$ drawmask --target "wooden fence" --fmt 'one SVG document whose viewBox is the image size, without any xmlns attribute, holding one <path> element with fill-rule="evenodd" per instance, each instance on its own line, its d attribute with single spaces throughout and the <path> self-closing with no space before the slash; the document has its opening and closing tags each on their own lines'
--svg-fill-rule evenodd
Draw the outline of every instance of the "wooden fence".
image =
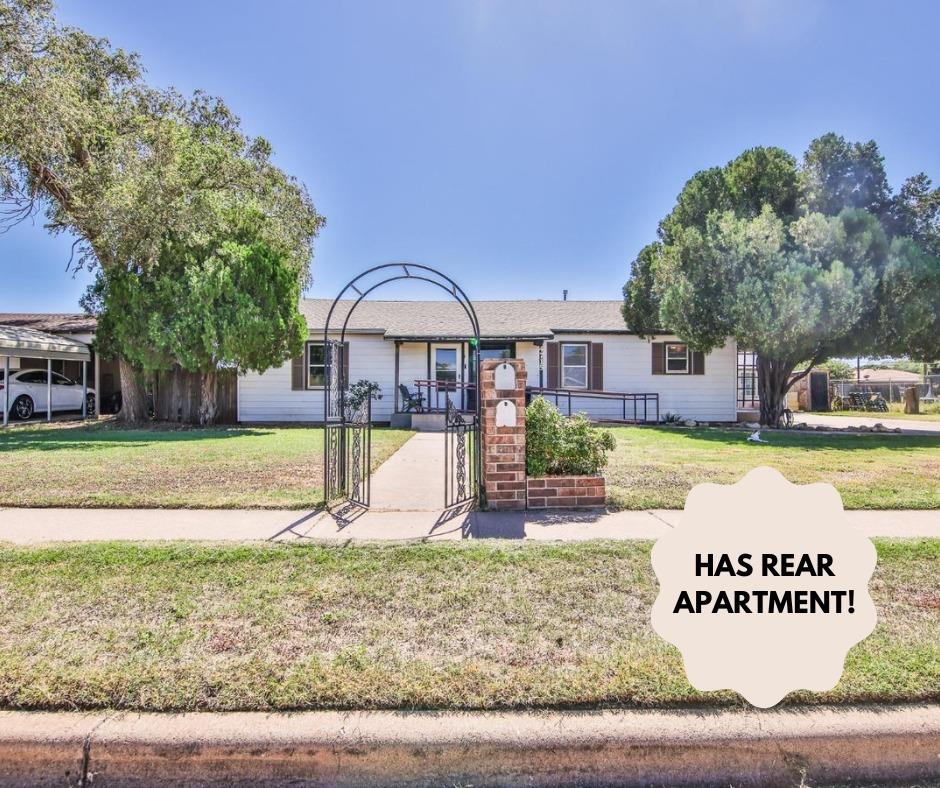
<svg viewBox="0 0 940 788">
<path fill-rule="evenodd" d="M 154 414 L 157 420 L 184 423 L 198 423 L 201 400 L 201 374 L 186 371 L 176 365 L 172 370 L 155 373 L 152 386 Z M 217 374 L 216 395 L 218 414 L 218 423 L 227 424 L 235 423 L 237 419 L 237 373 L 233 370 L 222 370 Z"/>
</svg>

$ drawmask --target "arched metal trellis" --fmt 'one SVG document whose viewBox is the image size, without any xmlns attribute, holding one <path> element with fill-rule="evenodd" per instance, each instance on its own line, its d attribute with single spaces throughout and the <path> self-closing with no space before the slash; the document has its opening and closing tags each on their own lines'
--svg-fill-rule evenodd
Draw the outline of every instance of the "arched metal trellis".
<svg viewBox="0 0 940 788">
<path fill-rule="evenodd" d="M 479 387 L 480 373 L 480 327 L 472 302 L 455 281 L 441 272 L 422 264 L 396 262 L 369 268 L 348 282 L 334 299 L 328 312 L 323 335 L 325 364 L 324 407 L 325 436 L 324 459 L 324 485 L 327 502 L 343 499 L 367 508 L 371 501 L 371 398 L 355 406 L 348 395 L 349 390 L 346 335 L 353 312 L 368 295 L 384 285 L 403 280 L 429 283 L 442 289 L 461 305 L 469 321 L 476 351 L 472 353 L 473 379 Z M 481 399 L 477 394 L 474 398 L 474 411 L 470 414 L 459 413 L 448 397 L 446 401 L 445 426 L 445 509 L 478 500 L 481 489 L 480 445 L 479 434 Z M 337 339 L 332 325 L 337 307 L 348 296 L 353 302 L 348 308 Z"/>
</svg>

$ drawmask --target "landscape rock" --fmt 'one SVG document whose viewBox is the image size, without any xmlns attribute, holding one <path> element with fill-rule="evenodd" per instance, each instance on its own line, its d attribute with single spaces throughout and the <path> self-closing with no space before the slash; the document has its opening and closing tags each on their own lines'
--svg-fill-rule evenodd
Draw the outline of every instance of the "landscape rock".
<svg viewBox="0 0 940 788">
<path fill-rule="evenodd" d="M 698 424 L 695 420 L 689 419 L 688 419 L 684 421 L 684 425 L 687 427 L 694 427 L 698 426 Z"/>
</svg>

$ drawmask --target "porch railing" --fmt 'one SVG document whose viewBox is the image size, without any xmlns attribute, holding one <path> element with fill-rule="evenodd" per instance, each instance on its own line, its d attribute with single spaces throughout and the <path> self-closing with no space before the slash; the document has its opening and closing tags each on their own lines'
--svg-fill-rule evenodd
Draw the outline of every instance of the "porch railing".
<svg viewBox="0 0 940 788">
<path fill-rule="evenodd" d="M 659 409 L 659 395 L 655 393 L 633 393 L 555 388 L 527 387 L 526 394 L 528 403 L 532 397 L 541 396 L 554 403 L 559 410 L 566 411 L 569 417 L 580 409 L 573 404 L 574 401 L 589 400 L 593 403 L 610 403 L 608 410 L 613 414 L 610 416 L 587 413 L 595 421 L 617 421 L 641 423 L 647 422 L 658 423 L 660 418 Z"/>
<path fill-rule="evenodd" d="M 452 402 L 458 410 L 467 410 L 471 408 L 473 402 L 472 393 L 476 391 L 476 384 L 472 383 L 421 379 L 415 379 L 413 383 L 417 393 L 423 397 L 421 412 L 446 413 L 448 400 Z"/>
</svg>

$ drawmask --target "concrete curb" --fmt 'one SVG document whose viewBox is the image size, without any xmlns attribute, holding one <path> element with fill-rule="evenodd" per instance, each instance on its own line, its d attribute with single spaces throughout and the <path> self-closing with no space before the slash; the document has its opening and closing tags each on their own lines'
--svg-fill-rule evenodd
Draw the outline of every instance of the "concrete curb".
<svg viewBox="0 0 940 788">
<path fill-rule="evenodd" d="M 940 780 L 940 705 L 817 707 L 764 711 L 749 710 L 603 711 L 526 713 L 361 712 L 139 714 L 0 712 L 0 785 L 88 785 L 83 775 L 93 776 L 93 785 L 200 785 L 245 783 L 277 785 L 299 780 L 308 785 L 610 785 L 788 785 L 855 782 L 907 782 Z"/>
</svg>

